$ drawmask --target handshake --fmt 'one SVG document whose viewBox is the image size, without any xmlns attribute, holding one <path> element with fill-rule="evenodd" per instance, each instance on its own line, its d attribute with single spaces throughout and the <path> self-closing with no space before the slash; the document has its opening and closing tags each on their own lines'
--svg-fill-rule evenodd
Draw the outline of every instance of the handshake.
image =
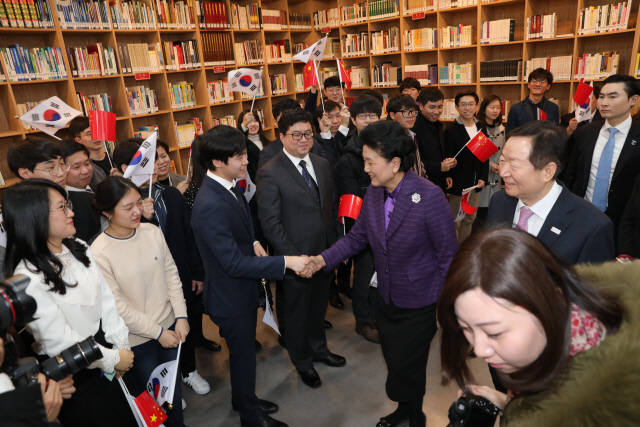
<svg viewBox="0 0 640 427">
<path fill-rule="evenodd" d="M 304 255 L 300 256 L 285 256 L 285 260 L 286 268 L 290 269 L 300 276 L 306 278 L 310 278 L 318 271 L 326 265 L 323 258 L 320 255 L 311 257 Z"/>
</svg>

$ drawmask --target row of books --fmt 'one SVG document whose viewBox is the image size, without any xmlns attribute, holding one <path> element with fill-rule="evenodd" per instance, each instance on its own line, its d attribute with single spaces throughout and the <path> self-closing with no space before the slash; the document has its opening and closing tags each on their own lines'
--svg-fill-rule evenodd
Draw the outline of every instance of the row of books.
<svg viewBox="0 0 640 427">
<path fill-rule="evenodd" d="M 440 120 L 455 120 L 459 115 L 455 105 L 455 99 L 444 99 L 443 104 L 443 111 L 440 117 Z"/>
<path fill-rule="evenodd" d="M 175 84 L 169 83 L 168 86 L 171 105 L 173 110 L 195 107 L 196 103 L 195 93 L 193 85 L 194 84 L 183 81 Z"/>
<path fill-rule="evenodd" d="M 578 27 L 577 31 L 578 35 L 600 33 L 612 31 L 627 30 L 632 1 L 630 0 L 627 2 L 581 8 L 578 15 Z"/>
<path fill-rule="evenodd" d="M 9 82 L 17 81 L 46 80 L 68 78 L 61 49 L 48 47 L 40 48 L 22 48 L 18 43 L 5 48 L 0 48 L 0 55 L 4 64 Z"/>
<path fill-rule="evenodd" d="M 288 30 L 287 17 L 287 12 L 282 10 L 272 10 L 262 9 L 261 14 L 261 24 L 262 29 L 269 30 Z"/>
<path fill-rule="evenodd" d="M 159 126 L 155 125 L 147 125 L 143 126 L 139 126 L 138 130 L 134 132 L 134 137 L 139 138 L 146 139 L 150 136 L 155 132 L 160 132 Z"/>
<path fill-rule="evenodd" d="M 366 1 L 349 6 L 340 7 L 340 17 L 341 25 L 344 25 L 362 22 L 366 22 L 368 18 L 367 13 L 367 2 Z"/>
<path fill-rule="evenodd" d="M 269 79 L 271 86 L 271 94 L 273 95 L 288 94 L 287 83 L 287 78 L 286 74 L 270 74 Z"/>
<path fill-rule="evenodd" d="M 144 43 L 119 43 L 117 44 L 121 70 L 122 74 L 128 74 L 144 72 L 153 72 L 164 71 L 164 65 L 162 49 L 160 43 L 154 43 L 150 44 Z"/>
<path fill-rule="evenodd" d="M 235 43 L 234 49 L 235 51 L 235 59 L 237 65 L 242 65 L 259 64 L 264 63 L 263 47 L 259 40 L 250 40 L 239 43 Z"/>
<path fill-rule="evenodd" d="M 438 80 L 438 64 L 422 64 L 420 65 L 405 65 L 405 78 L 410 77 L 416 78 L 422 86 L 425 86 L 433 84 L 437 84 Z"/>
<path fill-rule="evenodd" d="M 199 20 L 199 25 L 200 29 L 229 29 L 230 25 L 227 20 L 227 15 L 226 2 L 212 1 L 203 1 L 199 3 L 199 8 L 197 12 Z"/>
<path fill-rule="evenodd" d="M 402 67 L 396 67 L 390 62 L 383 62 L 375 65 L 371 68 L 372 82 L 372 87 L 384 87 L 397 86 L 402 80 Z"/>
<path fill-rule="evenodd" d="M 264 91 L 264 85 L 260 84 L 258 88 L 258 90 L 255 96 L 255 98 L 260 98 L 265 96 Z M 241 95 L 241 100 L 245 101 L 246 100 L 252 100 L 254 95 L 250 95 L 245 93 L 240 93 Z"/>
<path fill-rule="evenodd" d="M 554 77 L 554 81 L 563 81 L 571 79 L 573 58 L 570 56 L 559 56 L 557 57 L 546 57 L 534 58 L 524 63 L 524 69 L 523 76 L 527 76 L 534 70 L 538 68 L 543 68 L 551 72 Z"/>
<path fill-rule="evenodd" d="M 248 30 L 260 30 L 260 25 L 259 8 L 258 4 L 252 4 L 244 6 L 231 4 L 231 26 L 233 29 Z"/>
<path fill-rule="evenodd" d="M 227 125 L 236 128 L 237 124 L 235 115 L 229 115 L 219 118 L 212 118 L 212 127 L 214 127 L 218 125 Z"/>
<path fill-rule="evenodd" d="M 157 21 L 155 13 L 150 5 L 141 1 L 131 0 L 126 1 L 112 1 L 108 4 L 114 29 L 124 29 L 128 30 L 143 29 L 158 29 Z"/>
<path fill-rule="evenodd" d="M 303 74 L 299 73 L 301 74 L 295 74 L 294 77 L 294 92 L 296 93 L 300 93 L 305 92 L 304 87 L 304 79 Z"/>
<path fill-rule="evenodd" d="M 508 60 L 486 61 L 480 62 L 480 82 L 491 82 L 522 81 L 522 60 L 516 59 Z"/>
<path fill-rule="evenodd" d="M 477 5 L 477 0 L 439 0 L 438 10 L 445 10 L 453 8 L 470 6 Z"/>
<path fill-rule="evenodd" d="M 102 111 L 113 112 L 113 109 L 111 97 L 105 93 L 93 95 L 83 95 L 82 92 L 76 92 L 76 98 L 81 108 L 83 115 L 88 116 L 88 112 L 94 110 Z"/>
<path fill-rule="evenodd" d="M 321 10 L 313 13 L 313 19 L 314 29 L 319 30 L 326 27 L 340 27 L 340 13 L 339 8 L 331 8 L 333 9 Z"/>
<path fill-rule="evenodd" d="M 81 47 L 74 47 L 70 46 L 66 48 L 70 67 L 73 77 L 91 77 L 111 75 L 117 75 L 118 71 L 115 50 L 110 46 L 105 47 L 100 43 Z"/>
<path fill-rule="evenodd" d="M 384 19 L 399 16 L 399 7 L 398 0 L 368 0 L 368 6 L 369 20 Z"/>
<path fill-rule="evenodd" d="M 440 84 L 465 84 L 474 83 L 476 74 L 475 63 L 468 63 L 462 64 L 454 63 L 450 63 L 445 66 L 439 68 L 439 80 Z"/>
<path fill-rule="evenodd" d="M 289 13 L 289 28 L 292 30 L 312 30 L 312 18 L 311 14 L 295 13 Z"/>
<path fill-rule="evenodd" d="M 500 19 L 502 20 L 490 21 L 482 21 L 481 28 L 481 44 L 503 43 L 507 42 L 514 41 L 515 20 L 511 19 Z"/>
<path fill-rule="evenodd" d="M 111 23 L 109 19 L 109 7 L 106 0 L 104 1 L 94 0 L 85 2 L 81 0 L 56 0 L 55 4 L 59 22 L 62 29 L 111 29 Z"/>
<path fill-rule="evenodd" d="M 0 3 L 0 27 L 26 28 L 55 28 L 52 11 L 47 0 L 2 0 Z"/>
<path fill-rule="evenodd" d="M 430 11 L 436 11 L 436 0 L 404 0 L 403 5 L 404 15 L 411 15 L 415 13 L 425 12 Z"/>
<path fill-rule="evenodd" d="M 399 52 L 400 48 L 400 27 L 392 27 L 387 30 L 377 31 L 371 32 L 370 39 L 371 37 L 371 54 L 382 54 L 394 52 Z"/>
<path fill-rule="evenodd" d="M 137 116 L 159 112 L 157 97 L 155 90 L 149 88 L 142 85 L 130 87 L 125 88 L 131 116 Z"/>
<path fill-rule="evenodd" d="M 186 70 L 202 67 L 199 55 L 198 48 L 198 42 L 194 39 L 189 40 L 168 42 L 163 42 L 163 49 L 165 57 L 165 62 L 164 62 L 166 69 L 171 71 Z"/>
<path fill-rule="evenodd" d="M 583 78 L 591 80 L 592 79 L 598 79 L 607 77 L 618 72 L 619 60 L 619 51 L 611 51 L 592 54 L 583 54 L 582 56 L 575 59 L 574 75 L 574 79 L 579 79 Z"/>
<path fill-rule="evenodd" d="M 366 31 L 362 31 L 357 34 L 348 34 L 341 36 L 341 45 L 342 57 L 344 58 L 362 56 L 368 54 L 369 40 L 369 33 Z"/>
<path fill-rule="evenodd" d="M 207 83 L 207 90 L 210 104 L 218 104 L 223 103 L 230 102 L 235 100 L 233 94 L 229 91 L 228 82 L 221 80 L 211 81 Z"/>
<path fill-rule="evenodd" d="M 326 45 L 323 56 L 323 59 L 330 59 L 339 58 L 339 56 L 341 49 L 340 43 L 340 39 L 335 37 L 328 37 Z"/>
<path fill-rule="evenodd" d="M 449 26 L 441 28 L 441 36 L 442 38 L 441 47 L 444 48 L 467 46 L 474 44 L 474 25 L 467 25 L 461 24 L 457 26 Z"/>
<path fill-rule="evenodd" d="M 274 63 L 291 62 L 291 56 L 290 45 L 289 40 L 279 40 L 274 42 L 274 44 L 267 44 L 265 47 L 265 54 L 267 63 Z"/>
<path fill-rule="evenodd" d="M 177 143 L 178 147 L 190 146 L 196 136 L 203 134 L 203 128 L 202 123 L 199 118 L 190 118 L 186 124 L 178 125 L 178 121 L 174 121 L 174 129 Z"/>
<path fill-rule="evenodd" d="M 157 20 L 161 29 L 195 29 L 196 25 L 195 21 L 196 17 L 196 7 L 193 2 L 193 0 L 186 1 L 180 0 L 176 1 L 156 0 L 156 8 Z"/>
<path fill-rule="evenodd" d="M 217 66 L 234 65 L 235 63 L 233 52 L 233 47 L 230 33 L 201 33 L 200 36 L 202 41 L 203 57 L 204 66 Z"/>
<path fill-rule="evenodd" d="M 408 51 L 430 49 L 436 49 L 438 46 L 438 41 L 437 29 L 433 28 L 421 28 L 423 29 L 405 30 L 404 35 L 404 50 Z"/>
<path fill-rule="evenodd" d="M 636 56 L 634 64 L 634 71 L 633 73 L 634 77 L 640 76 L 640 54 L 639 52 Z"/>
<path fill-rule="evenodd" d="M 357 88 L 370 87 L 371 85 L 369 70 L 367 68 L 356 66 L 350 67 L 350 75 L 352 83 L 352 88 Z"/>
<path fill-rule="evenodd" d="M 526 40 L 556 38 L 557 22 L 557 13 L 553 13 L 546 15 L 535 15 L 531 16 L 526 19 Z"/>
</svg>

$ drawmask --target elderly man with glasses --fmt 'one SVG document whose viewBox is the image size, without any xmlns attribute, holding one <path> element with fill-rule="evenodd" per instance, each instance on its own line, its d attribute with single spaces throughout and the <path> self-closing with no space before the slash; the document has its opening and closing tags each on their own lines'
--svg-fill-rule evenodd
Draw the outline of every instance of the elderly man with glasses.
<svg viewBox="0 0 640 427">
<path fill-rule="evenodd" d="M 507 133 L 520 126 L 531 121 L 536 120 L 550 121 L 554 124 L 558 125 L 560 120 L 559 109 L 555 103 L 548 100 L 544 96 L 551 88 L 553 81 L 553 75 L 547 70 L 543 68 L 539 68 L 534 70 L 529 74 L 528 79 L 529 96 L 524 100 L 512 106 L 509 112 L 506 131 Z"/>
</svg>

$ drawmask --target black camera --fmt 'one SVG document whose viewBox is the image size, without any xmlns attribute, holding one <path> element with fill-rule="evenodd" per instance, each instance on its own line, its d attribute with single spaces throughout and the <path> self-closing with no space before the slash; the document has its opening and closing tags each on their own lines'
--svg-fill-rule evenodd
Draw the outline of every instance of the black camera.
<svg viewBox="0 0 640 427">
<path fill-rule="evenodd" d="M 469 394 L 463 396 L 453 403 L 449 409 L 448 416 L 450 423 L 447 427 L 494 427 L 500 409 L 488 400 L 479 396 Z"/>
<path fill-rule="evenodd" d="M 9 327 L 16 325 L 23 325 L 34 320 L 33 316 L 37 308 L 36 301 L 25 292 L 30 282 L 29 278 L 22 275 L 18 275 L 0 282 L 0 336 L 4 338 Z"/>
</svg>

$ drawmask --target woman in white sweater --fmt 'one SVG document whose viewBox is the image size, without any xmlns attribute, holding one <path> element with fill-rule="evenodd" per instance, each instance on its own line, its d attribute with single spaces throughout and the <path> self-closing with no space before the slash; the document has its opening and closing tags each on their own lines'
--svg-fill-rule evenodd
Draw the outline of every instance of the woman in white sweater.
<svg viewBox="0 0 640 427">
<path fill-rule="evenodd" d="M 119 313 L 129 329 L 129 340 L 137 360 L 128 379 L 132 381 L 130 391 L 137 396 L 147 388 L 147 382 L 154 369 L 159 365 L 176 359 L 178 343 L 184 342 L 189 331 L 186 307 L 178 272 L 161 230 L 156 225 L 139 223 L 143 210 L 142 196 L 137 186 L 127 179 L 111 176 L 99 184 L 95 197 L 96 209 L 110 221 L 107 230 L 98 236 L 91 247 L 101 270 L 114 295 Z M 183 421 L 181 392 L 178 373 L 172 409 L 167 411 L 168 419 L 164 424 L 168 427 L 183 427 Z"/>
<path fill-rule="evenodd" d="M 99 269 L 88 246 L 73 237 L 76 232 L 73 221 L 73 214 L 64 189 L 51 181 L 39 179 L 23 181 L 9 188 L 3 198 L 4 221 L 8 239 L 5 266 L 7 276 L 22 274 L 32 279 L 26 291 L 37 302 L 36 320 L 25 326 L 35 339 L 34 350 L 44 358 L 52 357 L 69 347 L 92 336 L 96 339 L 103 357 L 73 376 L 76 390 L 63 404 L 59 417 L 64 426 L 138 426 L 118 382 L 110 382 L 102 373 L 122 375 L 132 367 L 133 358 L 128 339 L 129 330 L 118 313 L 114 297 Z"/>
</svg>

